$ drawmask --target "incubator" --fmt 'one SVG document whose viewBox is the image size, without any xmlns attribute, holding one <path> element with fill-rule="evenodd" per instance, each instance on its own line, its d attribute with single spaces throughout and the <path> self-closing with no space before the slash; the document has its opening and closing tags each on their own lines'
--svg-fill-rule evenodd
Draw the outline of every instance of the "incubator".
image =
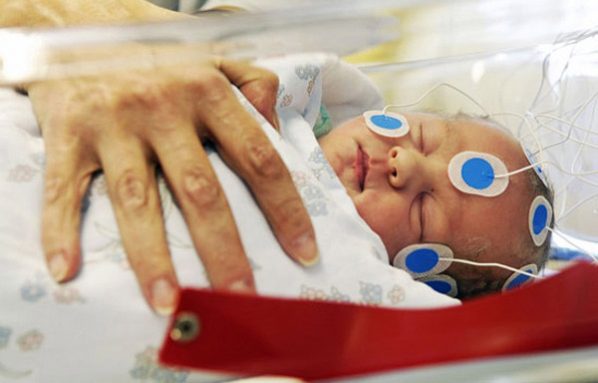
<svg viewBox="0 0 598 383">
<path fill-rule="evenodd" d="M 490 199 L 508 190 L 510 178 L 531 170 L 554 194 L 554 202 L 538 195 L 523 213 L 529 223 L 529 235 L 537 247 L 550 241 L 551 251 L 546 268 L 540 271 L 534 263 L 515 268 L 503 265 L 468 261 L 455 257 L 450 247 L 438 243 L 411 245 L 392 255 L 391 263 L 443 294 L 455 296 L 458 288 L 454 280 L 442 273 L 452 264 L 461 262 L 480 267 L 507 268 L 512 273 L 501 289 L 506 290 L 559 273 L 560 268 L 580 260 L 590 265 L 598 260 L 598 51 L 598 29 L 583 2 L 571 6 L 555 5 L 550 17 L 565 9 L 567 17 L 540 22 L 538 15 L 529 14 L 533 28 L 513 27 L 524 17 L 507 10 L 513 2 L 457 2 L 451 6 L 433 1 L 305 2 L 301 7 L 277 9 L 256 14 L 199 16 L 201 21 L 43 31 L 13 30 L 0 32 L 0 84 L 11 87 L 22 82 L 109 73 L 115 70 L 155 67 L 171 63 L 190 65 L 210 54 L 253 59 L 300 52 L 329 51 L 345 56 L 375 83 L 385 98 L 386 108 L 364 112 L 365 123 L 377 135 L 396 138 L 408 134 L 410 127 L 402 112 L 425 109 L 452 115 L 460 113 L 492 119 L 519 140 L 529 162 L 527 167 L 508 170 L 502 159 L 487 153 L 464 151 L 454 156 L 446 169 L 452 186 L 461 193 Z M 374 326 L 380 318 L 379 339 L 393 331 L 390 313 L 367 307 L 357 309 L 329 304 L 293 303 L 255 298 L 232 297 L 188 290 L 167 332 L 161 358 L 170 364 L 197 367 L 193 359 L 202 354 L 205 362 L 201 367 L 243 373 L 296 371 L 305 367 L 307 378 L 330 378 L 349 374 L 370 373 L 363 381 L 431 381 L 443 375 L 443 381 L 459 381 L 464 373 L 472 381 L 533 381 L 548 364 L 570 366 L 573 361 L 594 380 L 598 372 L 591 362 L 598 358 L 596 329 L 573 328 L 575 339 L 559 342 L 558 331 L 573 327 L 563 322 L 576 316 L 553 315 L 554 306 L 547 319 L 556 335 L 548 338 L 555 344 L 542 344 L 530 335 L 529 342 L 504 353 L 485 346 L 481 338 L 479 352 L 468 353 L 466 345 L 475 347 L 473 339 L 455 349 L 453 359 L 440 353 L 433 358 L 417 347 L 427 357 L 382 365 L 371 364 L 354 370 L 350 366 L 302 365 L 276 366 L 276 353 L 270 362 L 262 357 L 278 347 L 264 347 L 264 355 L 243 348 L 231 353 L 241 361 L 235 367 L 227 361 L 213 359 L 193 343 L 203 329 L 191 312 L 200 305 L 234 316 L 227 307 L 241 307 L 257 316 L 222 336 L 213 339 L 211 345 L 236 341 L 232 335 L 247 336 L 269 312 L 288 307 L 294 318 L 304 317 L 317 324 L 318 314 L 342 322 L 357 314 L 364 323 Z M 523 311 L 534 294 L 527 290 L 467 306 L 469 311 L 447 309 L 445 319 L 463 321 L 501 304 Z M 538 294 L 568 294 L 574 300 L 576 292 L 546 281 L 533 287 Z M 580 310 L 585 325 L 597 322 L 596 295 L 584 295 L 592 307 Z M 575 269 L 561 281 L 581 278 L 572 288 L 583 289 L 586 278 L 595 277 L 595 270 Z M 441 366 L 435 364 L 512 355 L 521 352 L 532 353 L 523 361 L 508 358 Z M 432 313 L 413 313 L 402 325 L 434 324 Z M 138 57 L 126 47 L 140 43 L 156 47 L 150 56 Z M 2 364 L 2 324 L 0 315 L 0 380 L 14 371 Z M 258 338 L 259 331 L 247 342 L 258 347 L 277 338 Z M 348 349 L 364 340 L 357 333 L 353 339 L 345 339 Z M 538 25 L 556 27 L 552 32 L 538 33 Z M 506 367 L 516 372 L 503 380 L 498 380 Z M 485 335 L 500 323 L 486 318 L 495 326 L 480 327 Z M 531 329 L 513 327 L 505 335 L 507 339 L 518 331 Z M 203 320 L 217 323 L 220 319 L 205 313 Z M 303 342 L 280 333 L 280 338 L 287 342 Z M 542 2 L 532 2 L 530 7 L 540 13 Z M 245 351 L 256 359 L 252 363 L 242 359 Z M 192 382 L 194 376 L 169 375 Z M 179 2 L 180 9 L 191 9 L 192 5 Z M 470 17 L 461 16 L 465 9 L 473 10 Z M 334 339 L 333 330 L 320 335 Z M 176 9 L 177 1 L 162 3 Z M 508 324 L 510 317 L 496 315 Z M 436 28 L 428 17 L 435 14 Z M 567 373 L 555 370 L 552 377 Z M 383 45 L 366 53 L 363 49 Z M 574 311 L 572 301 L 564 306 Z M 560 350 L 543 356 L 540 352 Z M 509 341 L 496 337 L 496 343 Z M 434 344 L 429 338 L 421 344 Z M 596 284 L 587 285 L 596 292 Z"/>
</svg>

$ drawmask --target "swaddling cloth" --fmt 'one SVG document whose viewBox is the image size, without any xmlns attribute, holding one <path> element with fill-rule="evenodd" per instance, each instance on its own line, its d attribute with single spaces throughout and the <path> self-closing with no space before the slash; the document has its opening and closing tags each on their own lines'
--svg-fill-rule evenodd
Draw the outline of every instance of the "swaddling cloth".
<svg viewBox="0 0 598 383">
<path fill-rule="evenodd" d="M 146 305 L 126 260 L 102 176 L 93 181 L 85 204 L 82 230 L 83 268 L 75 281 L 62 285 L 54 284 L 46 270 L 39 238 L 44 155 L 42 141 L 27 98 L 8 90 L 0 90 L 0 313 L 0 381 L 20 377 L 20 381 L 82 381 L 89 382 L 126 381 L 189 382 L 215 379 L 215 375 L 193 374 L 163 369 L 155 364 L 155 354 L 166 327 L 166 319 L 155 316 Z M 227 196 L 253 269 L 258 290 L 261 294 L 395 307 L 442 306 L 457 302 L 411 279 L 406 273 L 390 266 L 382 242 L 359 217 L 350 199 L 324 158 L 312 131 L 318 117 L 323 96 L 334 123 L 348 117 L 358 109 L 375 107 L 380 101 L 375 90 L 353 70 L 332 57 L 313 55 L 267 61 L 265 65 L 277 72 L 281 79 L 277 105 L 282 127 L 280 135 L 239 95 L 243 103 L 257 118 L 289 169 L 314 224 L 321 260 L 316 266 L 306 269 L 291 261 L 283 252 L 245 185 L 220 159 L 216 153 L 208 149 L 209 157 Z M 170 249 L 181 285 L 208 287 L 204 271 L 191 242 L 183 219 L 164 183 L 161 179 L 159 184 Z M 350 98 L 342 87 L 354 89 Z"/>
</svg>

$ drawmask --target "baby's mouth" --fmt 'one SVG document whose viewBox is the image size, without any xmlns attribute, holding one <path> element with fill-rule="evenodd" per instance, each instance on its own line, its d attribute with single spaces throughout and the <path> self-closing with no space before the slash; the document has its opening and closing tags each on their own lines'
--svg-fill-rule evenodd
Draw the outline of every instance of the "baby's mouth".
<svg viewBox="0 0 598 383">
<path fill-rule="evenodd" d="M 357 150 L 354 168 L 355 168 L 356 176 L 359 185 L 360 191 L 364 191 L 365 181 L 367 176 L 369 164 L 369 157 L 365 151 L 358 144 Z"/>
</svg>

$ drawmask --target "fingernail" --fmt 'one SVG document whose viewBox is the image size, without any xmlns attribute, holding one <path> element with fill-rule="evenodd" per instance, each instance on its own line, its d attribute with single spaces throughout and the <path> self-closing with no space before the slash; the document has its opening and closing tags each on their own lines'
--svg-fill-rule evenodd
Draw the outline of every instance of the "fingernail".
<svg viewBox="0 0 598 383">
<path fill-rule="evenodd" d="M 229 285 L 228 290 L 232 292 L 241 293 L 253 293 L 255 290 L 254 284 L 252 280 L 250 279 L 242 279 L 234 282 Z"/>
<path fill-rule="evenodd" d="M 57 282 L 61 282 L 66 278 L 68 271 L 68 264 L 65 257 L 63 253 L 58 253 L 60 254 L 55 254 L 49 257 L 48 263 L 48 267 L 50 272 L 52 276 Z"/>
<path fill-rule="evenodd" d="M 304 266 L 312 266 L 316 264 L 319 260 L 319 256 L 317 247 L 315 239 L 311 233 L 305 233 L 293 241 L 292 246 L 294 250 L 294 254 L 298 257 L 296 259 Z"/>
<path fill-rule="evenodd" d="M 155 311 L 159 314 L 165 316 L 172 314 L 174 311 L 177 298 L 177 291 L 169 280 L 165 278 L 161 278 L 154 281 L 151 290 L 151 303 Z"/>
</svg>

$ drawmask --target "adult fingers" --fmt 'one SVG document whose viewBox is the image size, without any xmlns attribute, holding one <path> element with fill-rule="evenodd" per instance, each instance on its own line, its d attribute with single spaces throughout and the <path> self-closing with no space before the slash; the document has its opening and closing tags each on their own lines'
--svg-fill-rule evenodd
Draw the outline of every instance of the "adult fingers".
<svg viewBox="0 0 598 383">
<path fill-rule="evenodd" d="M 219 152 L 225 159 L 248 184 L 270 224 L 279 242 L 287 254 L 303 265 L 312 265 L 317 261 L 318 257 L 314 231 L 308 214 L 287 170 L 278 154 L 258 124 L 240 104 L 226 80 L 214 77 L 205 91 L 196 93 L 198 98 L 197 119 L 206 125 L 219 148 Z"/>
<path fill-rule="evenodd" d="M 44 185 L 44 194 L 42 214 L 42 244 L 50 273 L 56 281 L 61 282 L 71 279 L 75 276 L 80 266 L 80 243 L 79 234 L 81 201 L 88 187 L 91 176 L 91 167 L 86 171 L 81 168 L 81 153 L 75 141 L 62 140 L 60 145 L 54 145 L 55 140 L 52 136 L 46 138 L 46 167 Z"/>
<path fill-rule="evenodd" d="M 175 272 L 169 254 L 155 175 L 146 158 L 141 142 L 135 138 L 106 135 L 98 146 L 98 152 L 105 175 L 107 185 L 126 254 L 143 293 L 152 308 L 161 315 L 171 314 L 176 303 L 178 291 Z"/>
<path fill-rule="evenodd" d="M 205 153 L 193 126 L 188 127 L 162 131 L 160 135 L 155 137 L 152 144 L 169 184 L 181 207 L 192 238 L 213 288 L 232 290 L 242 292 L 256 292 L 251 267 L 245 255 L 235 222 L 223 191 Z"/>
<path fill-rule="evenodd" d="M 228 78 L 232 83 L 236 85 L 257 110 L 278 130 L 280 125 L 276 111 L 276 104 L 279 81 L 278 77 L 273 73 L 265 69 L 261 68 L 239 61 L 229 60 L 223 59 L 219 64 L 219 68 Z"/>
</svg>

